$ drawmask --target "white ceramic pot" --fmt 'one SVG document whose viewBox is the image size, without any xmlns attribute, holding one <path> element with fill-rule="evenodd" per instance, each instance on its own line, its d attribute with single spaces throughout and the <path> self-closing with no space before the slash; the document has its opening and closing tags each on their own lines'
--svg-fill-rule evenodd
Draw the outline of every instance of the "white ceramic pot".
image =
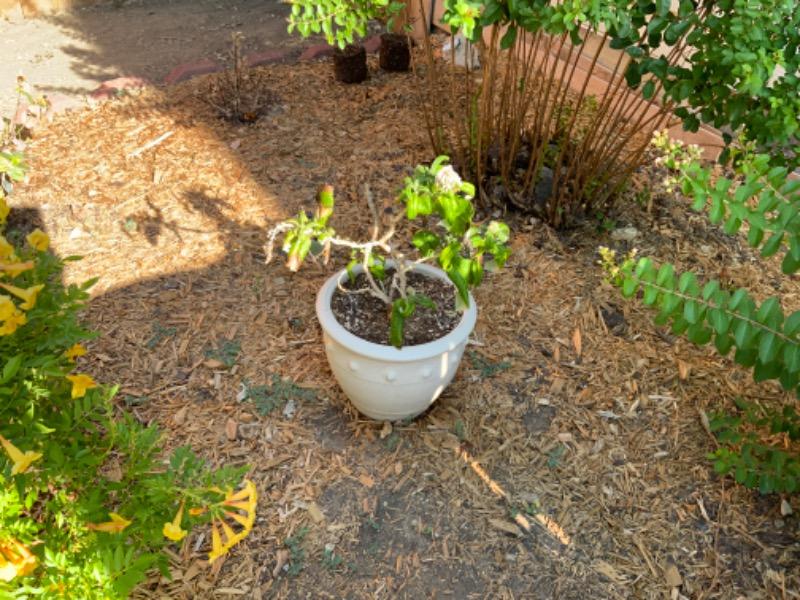
<svg viewBox="0 0 800 600">
<path fill-rule="evenodd" d="M 373 343 L 358 337 L 346 330 L 336 319 L 331 309 L 331 300 L 337 285 L 348 276 L 344 269 L 328 279 L 318 293 L 316 304 L 316 312 L 323 331 L 323 339 L 329 364 L 341 388 L 360 412 L 372 419 L 394 421 L 414 417 L 425 411 L 452 380 L 459 366 L 468 338 L 477 321 L 477 309 L 474 299 L 470 294 L 470 303 L 457 326 L 445 336 L 429 343 L 399 348 Z M 444 272 L 436 267 L 422 264 L 415 266 L 416 271 L 445 281 L 452 285 Z M 355 272 L 362 271 L 359 264 Z"/>
</svg>

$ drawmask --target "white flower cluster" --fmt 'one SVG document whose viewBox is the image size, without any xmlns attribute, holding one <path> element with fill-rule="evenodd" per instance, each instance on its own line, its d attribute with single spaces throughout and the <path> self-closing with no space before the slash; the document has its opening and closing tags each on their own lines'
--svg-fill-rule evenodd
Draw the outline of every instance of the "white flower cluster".
<svg viewBox="0 0 800 600">
<path fill-rule="evenodd" d="M 435 177 L 435 185 L 442 191 L 448 193 L 453 193 L 461 190 L 462 180 L 458 174 L 451 165 L 446 165 L 438 171 Z"/>
<path fill-rule="evenodd" d="M 654 147 L 663 152 L 663 156 L 656 159 L 656 164 L 663 164 L 671 169 L 680 170 L 681 167 L 689 164 L 698 160 L 702 157 L 702 151 L 699 146 L 692 144 L 685 144 L 680 140 L 671 140 L 666 129 L 655 133 L 651 142 Z"/>
<path fill-rule="evenodd" d="M 669 137 L 667 129 L 655 133 L 651 142 L 652 145 L 664 154 L 655 160 L 655 165 L 664 165 L 670 170 L 679 172 L 693 163 L 699 161 L 702 156 L 702 151 L 699 146 L 692 144 L 685 144 L 679 140 L 673 140 Z M 671 192 L 678 188 L 680 183 L 680 178 L 673 176 L 668 176 L 663 182 L 667 190 Z"/>
</svg>

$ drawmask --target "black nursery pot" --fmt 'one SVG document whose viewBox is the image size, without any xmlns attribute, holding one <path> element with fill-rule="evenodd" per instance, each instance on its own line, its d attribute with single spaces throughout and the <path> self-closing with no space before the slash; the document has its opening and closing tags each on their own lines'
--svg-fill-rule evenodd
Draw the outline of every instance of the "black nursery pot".
<svg viewBox="0 0 800 600">
<path fill-rule="evenodd" d="M 380 55 L 379 62 L 381 69 L 388 71 L 402 72 L 408 71 L 410 63 L 410 56 L 409 37 L 403 34 L 385 33 L 381 37 Z"/>
<path fill-rule="evenodd" d="M 335 79 L 344 83 L 359 83 L 364 81 L 367 77 L 366 49 L 360 45 L 348 45 L 343 50 L 336 48 L 333 55 Z"/>
</svg>

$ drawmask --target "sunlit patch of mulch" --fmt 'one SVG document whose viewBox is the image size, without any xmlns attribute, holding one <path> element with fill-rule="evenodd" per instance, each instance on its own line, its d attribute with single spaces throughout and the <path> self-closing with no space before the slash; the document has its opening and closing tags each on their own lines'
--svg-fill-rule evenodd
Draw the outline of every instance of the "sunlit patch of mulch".
<svg viewBox="0 0 800 600">
<path fill-rule="evenodd" d="M 37 207 L 59 253 L 85 256 L 65 273 L 70 282 L 100 276 L 86 317 L 103 335 L 91 345 L 86 367 L 100 380 L 121 383 L 120 400 L 141 420 L 162 426 L 169 447 L 187 443 L 215 464 L 248 464 L 261 496 L 257 526 L 249 538 L 211 569 L 207 564 L 208 532 L 193 533 L 175 553 L 172 581 L 155 576 L 136 593 L 143 598 L 679 598 L 790 597 L 800 586 L 797 516 L 781 517 L 778 498 L 758 496 L 712 474 L 706 455 L 716 444 L 702 424 L 702 413 L 729 405 L 733 398 L 786 399 L 775 385 L 754 385 L 749 374 L 708 349 L 698 349 L 653 326 L 651 313 L 604 284 L 594 249 L 608 239 L 594 225 L 561 234 L 511 218 L 515 230 L 511 263 L 476 292 L 480 320 L 458 377 L 430 412 L 409 424 L 381 424 L 358 417 L 331 379 L 313 310 L 314 293 L 346 256 L 327 268 L 311 265 L 292 276 L 279 264 L 264 265 L 262 246 L 269 224 L 311 203 L 318 185 L 331 181 L 339 193 L 335 221 L 346 234 L 366 231 L 365 203 L 357 192 L 364 181 L 385 198 L 400 185 L 408 167 L 431 158 L 409 75 L 379 74 L 358 88 L 334 85 L 328 63 L 266 68 L 283 106 L 251 126 L 235 127 L 217 119 L 194 94 L 203 81 L 143 93 L 59 120 L 42 130 L 30 148 L 31 180 L 15 203 Z M 710 232 L 678 199 L 659 198 L 652 215 L 635 206 L 615 218 L 640 229 L 639 249 L 690 267 L 766 293 L 779 289 L 789 308 L 799 306 L 797 281 L 758 261 L 738 242 Z M 168 132 L 172 135 L 145 151 L 140 148 Z"/>
</svg>

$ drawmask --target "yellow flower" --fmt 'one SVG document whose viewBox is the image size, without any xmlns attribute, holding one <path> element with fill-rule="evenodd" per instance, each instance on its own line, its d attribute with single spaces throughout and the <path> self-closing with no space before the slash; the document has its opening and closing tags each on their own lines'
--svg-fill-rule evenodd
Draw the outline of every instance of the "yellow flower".
<svg viewBox="0 0 800 600">
<path fill-rule="evenodd" d="M 0 442 L 11 460 L 13 464 L 11 472 L 12 475 L 21 474 L 27 471 L 30 465 L 42 457 L 41 453 L 30 451 L 23 452 L 0 434 Z"/>
<path fill-rule="evenodd" d="M 65 351 L 64 356 L 73 361 L 78 357 L 85 355 L 87 351 L 85 347 L 79 343 L 77 343 Z"/>
<path fill-rule="evenodd" d="M 224 510 L 224 515 L 243 527 L 237 534 L 232 527 L 221 518 L 215 518 L 212 522 L 211 536 L 212 540 L 212 548 L 209 554 L 209 562 L 213 563 L 217 558 L 226 554 L 234 546 L 244 539 L 251 531 L 255 522 L 257 502 L 257 491 L 255 485 L 250 480 L 245 480 L 243 489 L 235 493 L 230 491 L 226 494 L 226 498 L 221 502 L 222 506 L 244 511 L 245 515 L 231 510 Z M 226 537 L 223 542 L 217 523 Z"/>
<path fill-rule="evenodd" d="M 10 262 L 6 263 L 0 262 L 0 271 L 9 275 L 13 278 L 25 271 L 32 269 L 35 265 L 31 260 L 26 262 Z"/>
<path fill-rule="evenodd" d="M 38 251 L 44 252 L 49 248 L 50 240 L 49 236 L 41 230 L 37 228 L 28 235 L 26 239 L 31 246 Z"/>
<path fill-rule="evenodd" d="M 87 390 L 98 387 L 96 383 L 91 376 L 84 374 L 79 374 L 77 375 L 67 375 L 66 379 L 72 383 L 72 388 L 71 395 L 73 399 L 84 397 Z"/>
<path fill-rule="evenodd" d="M 2 195 L 0 195 L 0 224 L 5 223 L 7 217 L 10 212 L 10 208 Z M 2 194 L 2 191 L 0 191 L 0 194 Z"/>
<path fill-rule="evenodd" d="M 15 305 L 10 297 L 6 295 L 0 295 L 0 321 L 6 320 L 14 314 L 17 310 Z"/>
<path fill-rule="evenodd" d="M 15 256 L 15 249 L 7 240 L 3 235 L 0 235 L 0 259 L 10 259 Z M 0 202 L 2 202 L 1 198 Z M 0 222 L 2 222 L 1 218 Z"/>
<path fill-rule="evenodd" d="M 180 527 L 183 515 L 184 503 L 182 502 L 176 515 L 172 522 L 166 522 L 163 527 L 162 532 L 165 537 L 173 541 L 180 541 L 187 535 L 187 531 Z"/>
<path fill-rule="evenodd" d="M 90 530 L 99 531 L 109 533 L 120 533 L 130 525 L 132 521 L 128 520 L 116 513 L 112 512 L 109 515 L 111 520 L 106 522 L 96 524 L 94 523 L 88 523 L 87 526 Z"/>
<path fill-rule="evenodd" d="M 227 553 L 227 549 L 224 550 L 219 532 L 216 525 L 216 521 L 212 521 L 212 549 L 209 553 L 209 562 L 212 563 L 221 556 Z"/>
<path fill-rule="evenodd" d="M 29 287 L 24 289 L 8 284 L 0 284 L 1 287 L 24 301 L 19 307 L 26 310 L 32 309 L 35 305 L 38 294 L 45 286 L 41 284 Z"/>
<path fill-rule="evenodd" d="M 254 513 L 257 502 L 257 491 L 254 484 L 250 480 L 245 480 L 245 488 L 234 494 L 229 493 L 224 502 L 223 500 L 223 505 L 240 509 L 250 513 Z"/>
<path fill-rule="evenodd" d="M 36 556 L 32 554 L 27 547 L 15 539 L 0 542 L 0 581 L 9 582 L 18 576 L 24 576 L 29 574 L 34 571 L 38 563 Z"/>
<path fill-rule="evenodd" d="M 26 315 L 15 307 L 13 313 L 5 319 L 5 323 L 0 328 L 0 336 L 9 335 L 15 332 L 19 326 L 24 325 L 27 321 Z"/>
</svg>

